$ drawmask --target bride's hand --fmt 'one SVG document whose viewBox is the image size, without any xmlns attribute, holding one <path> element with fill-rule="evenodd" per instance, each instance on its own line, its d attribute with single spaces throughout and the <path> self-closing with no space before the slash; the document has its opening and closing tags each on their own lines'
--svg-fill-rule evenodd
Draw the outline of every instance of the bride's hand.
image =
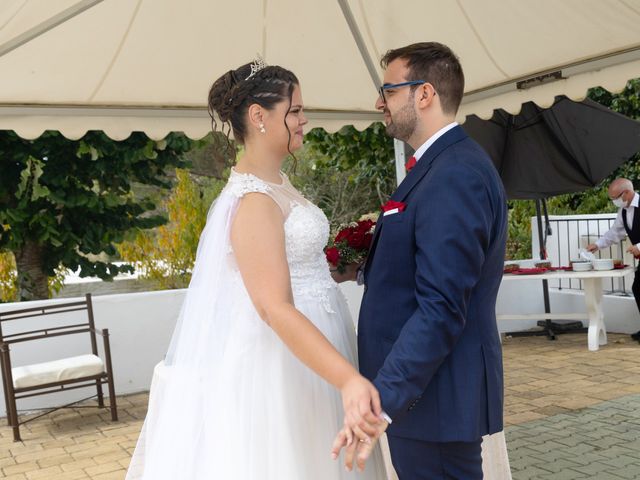
<svg viewBox="0 0 640 480">
<path fill-rule="evenodd" d="M 341 389 L 345 417 L 344 421 L 346 426 L 352 431 L 358 439 L 365 441 L 370 441 L 372 436 L 376 435 L 379 425 L 381 421 L 380 416 L 382 412 L 381 404 L 379 394 L 374 385 L 358 373 L 346 381 Z"/>
<path fill-rule="evenodd" d="M 388 424 L 386 421 L 382 420 L 378 425 L 376 434 L 371 441 L 367 442 L 356 438 L 350 428 L 346 426 L 339 432 L 334 441 L 331 453 L 333 460 L 337 459 L 341 449 L 345 447 L 345 466 L 348 471 L 353 470 L 353 463 L 355 458 L 357 467 L 360 472 L 364 471 L 366 462 L 372 453 L 376 443 L 381 435 L 386 431 Z"/>
<path fill-rule="evenodd" d="M 351 263 L 346 266 L 344 273 L 340 273 L 337 269 L 330 265 L 330 269 L 331 275 L 333 279 L 336 283 L 341 283 L 347 281 L 356 281 L 357 277 L 357 271 L 361 264 L 357 263 Z"/>
</svg>

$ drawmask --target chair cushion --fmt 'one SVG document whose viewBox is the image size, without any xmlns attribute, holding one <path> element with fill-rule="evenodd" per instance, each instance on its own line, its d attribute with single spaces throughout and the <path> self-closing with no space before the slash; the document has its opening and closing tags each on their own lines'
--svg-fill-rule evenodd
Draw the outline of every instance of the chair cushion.
<svg viewBox="0 0 640 480">
<path fill-rule="evenodd" d="M 91 354 L 87 354 L 53 361 L 29 365 L 13 368 L 12 372 L 14 388 L 25 388 L 54 382 L 70 380 L 90 376 L 97 375 L 104 372 L 104 365 L 102 360 L 97 356 Z"/>
</svg>

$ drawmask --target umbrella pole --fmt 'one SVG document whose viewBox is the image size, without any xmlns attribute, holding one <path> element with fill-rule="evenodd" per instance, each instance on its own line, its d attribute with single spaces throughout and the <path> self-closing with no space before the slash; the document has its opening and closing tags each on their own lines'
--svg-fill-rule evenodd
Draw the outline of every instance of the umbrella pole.
<svg viewBox="0 0 640 480">
<path fill-rule="evenodd" d="M 546 260 L 547 256 L 546 251 L 546 235 L 543 235 L 542 218 L 541 205 L 544 200 L 536 199 L 535 201 L 536 209 L 537 225 L 539 245 L 539 255 L 541 260 Z M 542 281 L 543 287 L 543 296 L 545 313 L 550 313 L 550 303 L 548 283 L 546 279 Z M 552 329 L 552 320 L 546 319 L 543 324 L 543 330 L 551 341 L 555 339 L 555 335 Z M 546 201 L 544 207 L 546 214 Z"/>
<path fill-rule="evenodd" d="M 546 336 L 550 340 L 556 340 L 555 332 L 552 330 L 553 325 L 550 319 L 546 319 L 538 322 L 538 326 L 544 327 L 540 330 L 512 332 L 507 332 L 506 335 L 514 337 L 531 336 Z M 542 200 L 536 199 L 535 201 L 538 237 L 539 243 L 539 256 L 541 260 L 546 260 L 546 239 L 543 235 L 541 206 Z M 545 309 L 545 313 L 550 313 L 550 302 L 548 284 L 548 280 L 542 280 L 544 305 Z"/>
<path fill-rule="evenodd" d="M 547 336 L 549 340 L 555 340 L 557 334 L 568 333 L 584 333 L 588 330 L 582 326 L 582 322 L 576 322 L 558 323 L 548 319 L 537 321 L 537 325 L 542 328 L 541 330 L 518 332 L 509 332 L 505 334 L 515 337 L 520 336 Z M 539 256 L 541 260 L 547 260 L 546 245 L 546 237 L 550 233 L 550 229 L 546 204 L 546 200 L 536 199 L 537 228 L 539 243 Z M 545 313 L 550 313 L 550 302 L 548 280 L 542 280 L 543 288 L 543 294 Z M 545 223 L 544 236 L 543 233 L 542 210 L 544 208 Z"/>
<path fill-rule="evenodd" d="M 540 240 L 540 258 L 546 260 L 547 256 L 546 246 L 547 236 L 551 234 L 551 228 L 549 223 L 546 199 L 536 200 L 538 236 Z M 587 329 L 582 326 L 582 322 L 578 321 L 558 323 L 548 319 L 542 321 L 538 321 L 538 325 L 543 327 L 543 331 L 546 331 L 549 339 L 554 340 L 556 335 L 563 333 L 586 333 Z M 545 309 L 545 313 L 550 313 L 550 305 L 548 284 L 548 280 L 543 280 L 543 290 Z M 542 221 L 541 206 L 544 214 L 544 235 Z"/>
</svg>

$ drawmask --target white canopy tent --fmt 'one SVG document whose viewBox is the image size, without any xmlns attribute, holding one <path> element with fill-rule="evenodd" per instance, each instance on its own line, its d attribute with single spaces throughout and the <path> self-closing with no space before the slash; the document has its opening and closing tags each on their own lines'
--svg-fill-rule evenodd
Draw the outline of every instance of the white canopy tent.
<svg viewBox="0 0 640 480">
<path fill-rule="evenodd" d="M 193 138 L 203 137 L 211 128 L 205 104 L 209 85 L 222 73 L 261 54 L 269 64 L 283 64 L 299 76 L 311 126 L 321 126 L 331 131 L 350 123 L 361 129 L 381 118 L 373 107 L 381 74 L 377 59 L 388 49 L 419 41 L 434 40 L 447 44 L 460 56 L 466 75 L 466 93 L 459 120 L 472 113 L 488 118 L 496 107 L 516 113 L 524 101 L 532 100 L 544 107 L 551 104 L 555 95 L 562 94 L 581 100 L 589 87 L 600 85 L 614 92 L 622 89 L 628 79 L 640 76 L 640 0 L 482 0 L 335 0 L 183 0 L 1 0 L 0 5 L 0 129 L 12 129 L 25 138 L 37 138 L 45 129 L 59 130 L 69 138 L 80 138 L 87 130 L 103 130 L 114 139 L 126 138 L 132 131 L 141 131 L 158 140 L 171 131 L 181 131 Z"/>
<path fill-rule="evenodd" d="M 377 61 L 386 50 L 420 41 L 434 40 L 449 45 L 460 57 L 466 76 L 466 90 L 458 121 L 473 113 L 488 119 L 496 107 L 517 114 L 523 102 L 532 100 L 541 106 L 550 106 L 559 93 L 576 100 L 584 98 L 588 88 L 596 86 L 619 92 L 630 78 L 640 77 L 640 0 L 125 0 L 0 0 L 0 130 L 14 130 L 23 138 L 36 138 L 46 130 L 58 130 L 68 138 L 77 139 L 90 130 L 102 130 L 113 139 L 125 139 L 133 131 L 142 131 L 155 140 L 179 130 L 192 138 L 202 138 L 211 128 L 206 106 L 207 92 L 212 82 L 224 72 L 260 55 L 270 64 L 280 64 L 294 71 L 301 81 L 310 127 L 320 126 L 332 132 L 349 123 L 361 129 L 382 118 L 374 108 L 381 72 Z M 489 473 L 490 478 L 510 478 L 503 435 L 487 440 L 501 446 L 490 465 L 507 473 Z M 403 176 L 402 160 L 397 157 L 398 179 Z"/>
</svg>

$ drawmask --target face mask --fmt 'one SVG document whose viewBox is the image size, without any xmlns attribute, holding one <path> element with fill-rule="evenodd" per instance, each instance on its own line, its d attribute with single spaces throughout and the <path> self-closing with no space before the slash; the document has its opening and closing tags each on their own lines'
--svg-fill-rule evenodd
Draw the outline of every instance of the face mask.
<svg viewBox="0 0 640 480">
<path fill-rule="evenodd" d="M 626 206 L 626 202 L 620 197 L 613 200 L 612 201 L 615 206 L 619 208 L 622 208 Z"/>
</svg>

